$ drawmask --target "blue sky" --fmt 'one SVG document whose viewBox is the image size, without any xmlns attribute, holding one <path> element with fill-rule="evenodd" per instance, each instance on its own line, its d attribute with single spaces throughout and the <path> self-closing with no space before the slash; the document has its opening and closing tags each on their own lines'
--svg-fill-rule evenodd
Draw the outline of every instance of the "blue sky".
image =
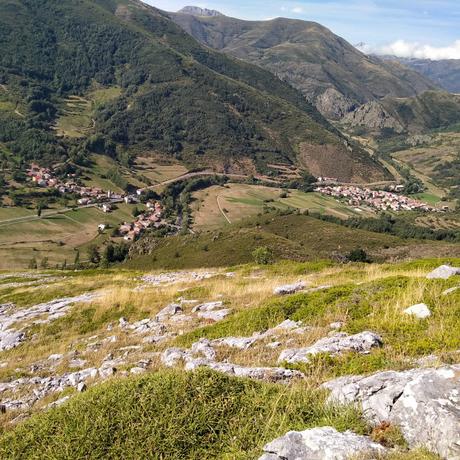
<svg viewBox="0 0 460 460">
<path fill-rule="evenodd" d="M 227 15 L 244 19 L 255 19 L 260 20 L 283 16 L 293 18 L 316 21 L 328 27 L 334 32 L 354 44 L 364 41 L 372 51 L 391 50 L 397 54 L 415 55 L 421 53 L 434 58 L 453 57 L 460 58 L 460 0 L 304 0 L 195 0 L 143 0 L 163 10 L 175 11 L 186 5 L 195 5 L 218 10 Z"/>
</svg>

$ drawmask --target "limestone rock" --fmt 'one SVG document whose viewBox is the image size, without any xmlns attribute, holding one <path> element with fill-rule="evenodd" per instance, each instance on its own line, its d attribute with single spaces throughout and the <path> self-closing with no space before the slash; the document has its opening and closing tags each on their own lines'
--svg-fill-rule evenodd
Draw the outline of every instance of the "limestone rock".
<svg viewBox="0 0 460 460">
<path fill-rule="evenodd" d="M 410 447 L 424 447 L 449 460 L 458 460 L 460 456 L 460 364 L 440 368 L 416 369 L 400 372 L 390 371 L 382 372 L 369 376 L 360 376 L 344 377 L 328 382 L 322 386 L 331 390 L 329 402 L 346 404 L 357 403 L 361 405 L 365 415 L 371 422 L 376 423 L 386 421 L 400 427 L 403 434 Z"/>
<path fill-rule="evenodd" d="M 331 427 L 319 427 L 300 432 L 294 431 L 290 431 L 285 435 L 267 444 L 264 448 L 265 454 L 258 460 L 347 460 L 351 457 L 357 457 L 363 455 L 373 455 L 377 456 L 385 453 L 385 449 L 379 444 L 373 442 L 367 437 L 356 434 L 350 431 L 341 433 Z"/>
<path fill-rule="evenodd" d="M 292 294 L 305 289 L 307 284 L 302 281 L 299 281 L 299 282 L 292 284 L 285 285 L 279 286 L 274 289 L 274 294 L 279 295 L 285 295 Z"/>
<path fill-rule="evenodd" d="M 212 341 L 212 345 L 225 346 L 244 350 L 250 348 L 257 340 L 257 335 L 252 337 L 227 337 L 220 339 L 216 339 Z"/>
<path fill-rule="evenodd" d="M 206 311 L 202 311 L 198 312 L 198 317 L 204 319 L 212 320 L 217 322 L 222 320 L 231 313 L 231 309 L 222 309 L 220 310 Z"/>
<path fill-rule="evenodd" d="M 6 331 L 0 331 L 0 351 L 4 351 L 9 350 L 15 348 L 21 344 L 25 339 L 25 333 L 16 331 L 8 330 Z"/>
<path fill-rule="evenodd" d="M 403 311 L 403 312 L 408 315 L 415 316 L 416 318 L 423 319 L 427 318 L 431 316 L 431 312 L 427 305 L 423 303 L 422 303 L 411 306 Z"/>
<path fill-rule="evenodd" d="M 170 304 L 161 310 L 156 316 L 156 320 L 160 322 L 166 320 L 175 315 L 179 313 L 182 313 L 183 311 L 182 307 L 178 304 Z"/>
<path fill-rule="evenodd" d="M 444 279 L 444 280 L 448 279 L 452 276 L 456 275 L 460 275 L 460 268 L 456 267 L 452 267 L 447 265 L 442 265 L 431 272 L 427 275 L 427 279 Z"/>
<path fill-rule="evenodd" d="M 222 308 L 223 306 L 223 302 L 221 301 L 216 301 L 212 302 L 209 302 L 198 305 L 195 306 L 192 310 L 192 312 L 205 311 L 211 311 Z"/>
<path fill-rule="evenodd" d="M 304 348 L 299 348 L 287 349 L 282 352 L 278 358 L 278 362 L 286 362 L 291 363 L 304 362 L 308 363 L 311 356 L 321 353 L 336 354 L 345 351 L 354 351 L 360 353 L 368 353 L 372 348 L 381 346 L 383 343 L 381 337 L 372 332 L 366 331 L 351 336 L 344 333 L 338 333 L 331 337 L 321 339 L 311 346 Z"/>
</svg>

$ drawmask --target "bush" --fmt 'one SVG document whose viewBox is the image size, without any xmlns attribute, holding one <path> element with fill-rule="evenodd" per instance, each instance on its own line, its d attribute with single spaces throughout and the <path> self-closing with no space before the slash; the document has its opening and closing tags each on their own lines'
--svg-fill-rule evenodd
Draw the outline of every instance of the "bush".
<svg viewBox="0 0 460 460">
<path fill-rule="evenodd" d="M 258 247 L 252 252 L 252 256 L 255 262 L 260 265 L 266 265 L 270 264 L 274 262 L 274 257 L 273 253 L 270 248 L 266 247 Z"/>
<path fill-rule="evenodd" d="M 347 260 L 351 262 L 357 262 L 370 263 L 371 261 L 368 255 L 363 249 L 359 248 L 358 248 L 349 252 L 346 256 Z"/>
</svg>

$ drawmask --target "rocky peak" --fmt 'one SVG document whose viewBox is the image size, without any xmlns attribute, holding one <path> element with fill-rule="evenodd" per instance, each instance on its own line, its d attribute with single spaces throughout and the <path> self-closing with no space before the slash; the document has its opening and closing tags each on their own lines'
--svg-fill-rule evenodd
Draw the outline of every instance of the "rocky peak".
<svg viewBox="0 0 460 460">
<path fill-rule="evenodd" d="M 208 8 L 203 8 L 195 6 L 187 6 L 183 8 L 182 8 L 178 13 L 186 14 L 194 16 L 215 17 L 220 16 L 224 16 L 219 11 L 207 9 Z"/>
</svg>

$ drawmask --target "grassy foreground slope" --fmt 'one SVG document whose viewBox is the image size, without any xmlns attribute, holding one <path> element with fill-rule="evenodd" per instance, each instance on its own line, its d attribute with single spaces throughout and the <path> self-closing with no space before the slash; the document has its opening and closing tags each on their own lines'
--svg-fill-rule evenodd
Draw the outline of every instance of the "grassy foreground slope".
<svg viewBox="0 0 460 460">
<path fill-rule="evenodd" d="M 0 457 L 11 459 L 121 459 L 130 460 L 153 459 L 255 459 L 263 444 L 291 429 L 326 424 L 332 424 L 341 430 L 351 427 L 360 432 L 366 428 L 356 411 L 335 409 L 324 404 L 324 394 L 301 388 L 292 388 L 233 378 L 206 371 L 191 373 L 161 371 L 146 377 L 107 384 L 75 399 L 64 407 L 34 418 L 0 440 Z"/>
<path fill-rule="evenodd" d="M 149 285 L 140 280 L 141 272 L 116 270 L 69 272 L 30 272 L 25 280 L 16 273 L 3 273 L 0 282 L 0 303 L 12 301 L 22 310 L 37 303 L 90 291 L 100 295 L 89 305 L 77 304 L 62 317 L 51 322 L 25 325 L 28 339 L 15 349 L 1 352 L 0 382 L 10 382 L 20 377 L 47 376 L 74 370 L 67 358 L 52 369 L 48 358 L 52 353 L 71 354 L 76 351 L 87 367 L 98 367 L 108 354 L 125 361 L 109 382 L 88 381 L 89 391 L 80 395 L 72 388 L 50 394 L 25 411 L 8 411 L 0 416 L 0 458 L 9 460 L 152 459 L 256 459 L 265 443 L 290 430 L 300 430 L 315 426 L 333 425 L 340 430 L 349 429 L 374 436 L 375 432 L 364 423 L 359 412 L 347 407 L 331 407 L 324 404 L 326 393 L 317 390 L 319 384 L 335 376 L 369 373 L 386 369 L 406 369 L 417 367 L 420 359 L 430 357 L 432 365 L 457 361 L 460 344 L 460 290 L 443 296 L 443 291 L 459 285 L 458 277 L 447 280 L 428 280 L 424 275 L 442 263 L 460 264 L 460 259 L 445 258 L 396 264 L 360 264 L 334 265 L 329 262 L 305 263 L 286 262 L 263 267 L 252 265 L 236 267 L 231 278 L 222 270 L 212 270 L 210 278 Z M 329 323 L 343 321 L 343 331 L 350 333 L 371 330 L 382 336 L 383 346 L 363 355 L 348 353 L 337 356 L 318 355 L 307 365 L 298 366 L 306 377 L 287 385 L 262 383 L 229 377 L 203 370 L 191 373 L 164 369 L 158 355 L 167 347 L 188 347 L 201 337 L 248 336 L 276 325 L 285 319 L 300 320 L 309 328 L 302 334 L 285 334 L 276 339 L 295 347 L 308 346 L 331 331 Z M 166 324 L 172 334 L 164 343 L 144 344 L 141 336 L 121 330 L 115 325 L 122 316 L 129 322 L 153 317 L 168 303 L 177 302 L 179 298 L 204 302 L 220 299 L 232 312 L 224 321 L 211 324 L 200 322 Z M 275 366 L 281 348 L 266 347 L 270 339 L 243 350 L 220 346 L 217 358 L 246 366 Z M 303 279 L 310 287 L 331 286 L 315 292 L 304 292 L 280 299 L 273 295 L 273 287 Z M 418 320 L 401 313 L 404 308 L 424 301 L 433 313 L 429 319 Z M 388 458 L 418 460 L 438 458 L 420 451 L 408 451 L 404 444 L 396 441 L 399 450 Z M 148 362 L 143 376 L 129 376 L 129 370 L 143 360 Z M 65 395 L 71 399 L 58 408 L 48 410 L 45 406 Z M 193 317 L 192 304 L 183 303 L 184 314 Z M 11 395 L 20 400 L 29 389 L 22 389 Z M 2 395 L 2 402 L 10 397 L 7 390 Z M 119 340 L 105 340 L 116 335 Z M 35 276 L 38 284 L 30 285 Z M 43 275 L 53 275 L 49 281 Z"/>
</svg>

